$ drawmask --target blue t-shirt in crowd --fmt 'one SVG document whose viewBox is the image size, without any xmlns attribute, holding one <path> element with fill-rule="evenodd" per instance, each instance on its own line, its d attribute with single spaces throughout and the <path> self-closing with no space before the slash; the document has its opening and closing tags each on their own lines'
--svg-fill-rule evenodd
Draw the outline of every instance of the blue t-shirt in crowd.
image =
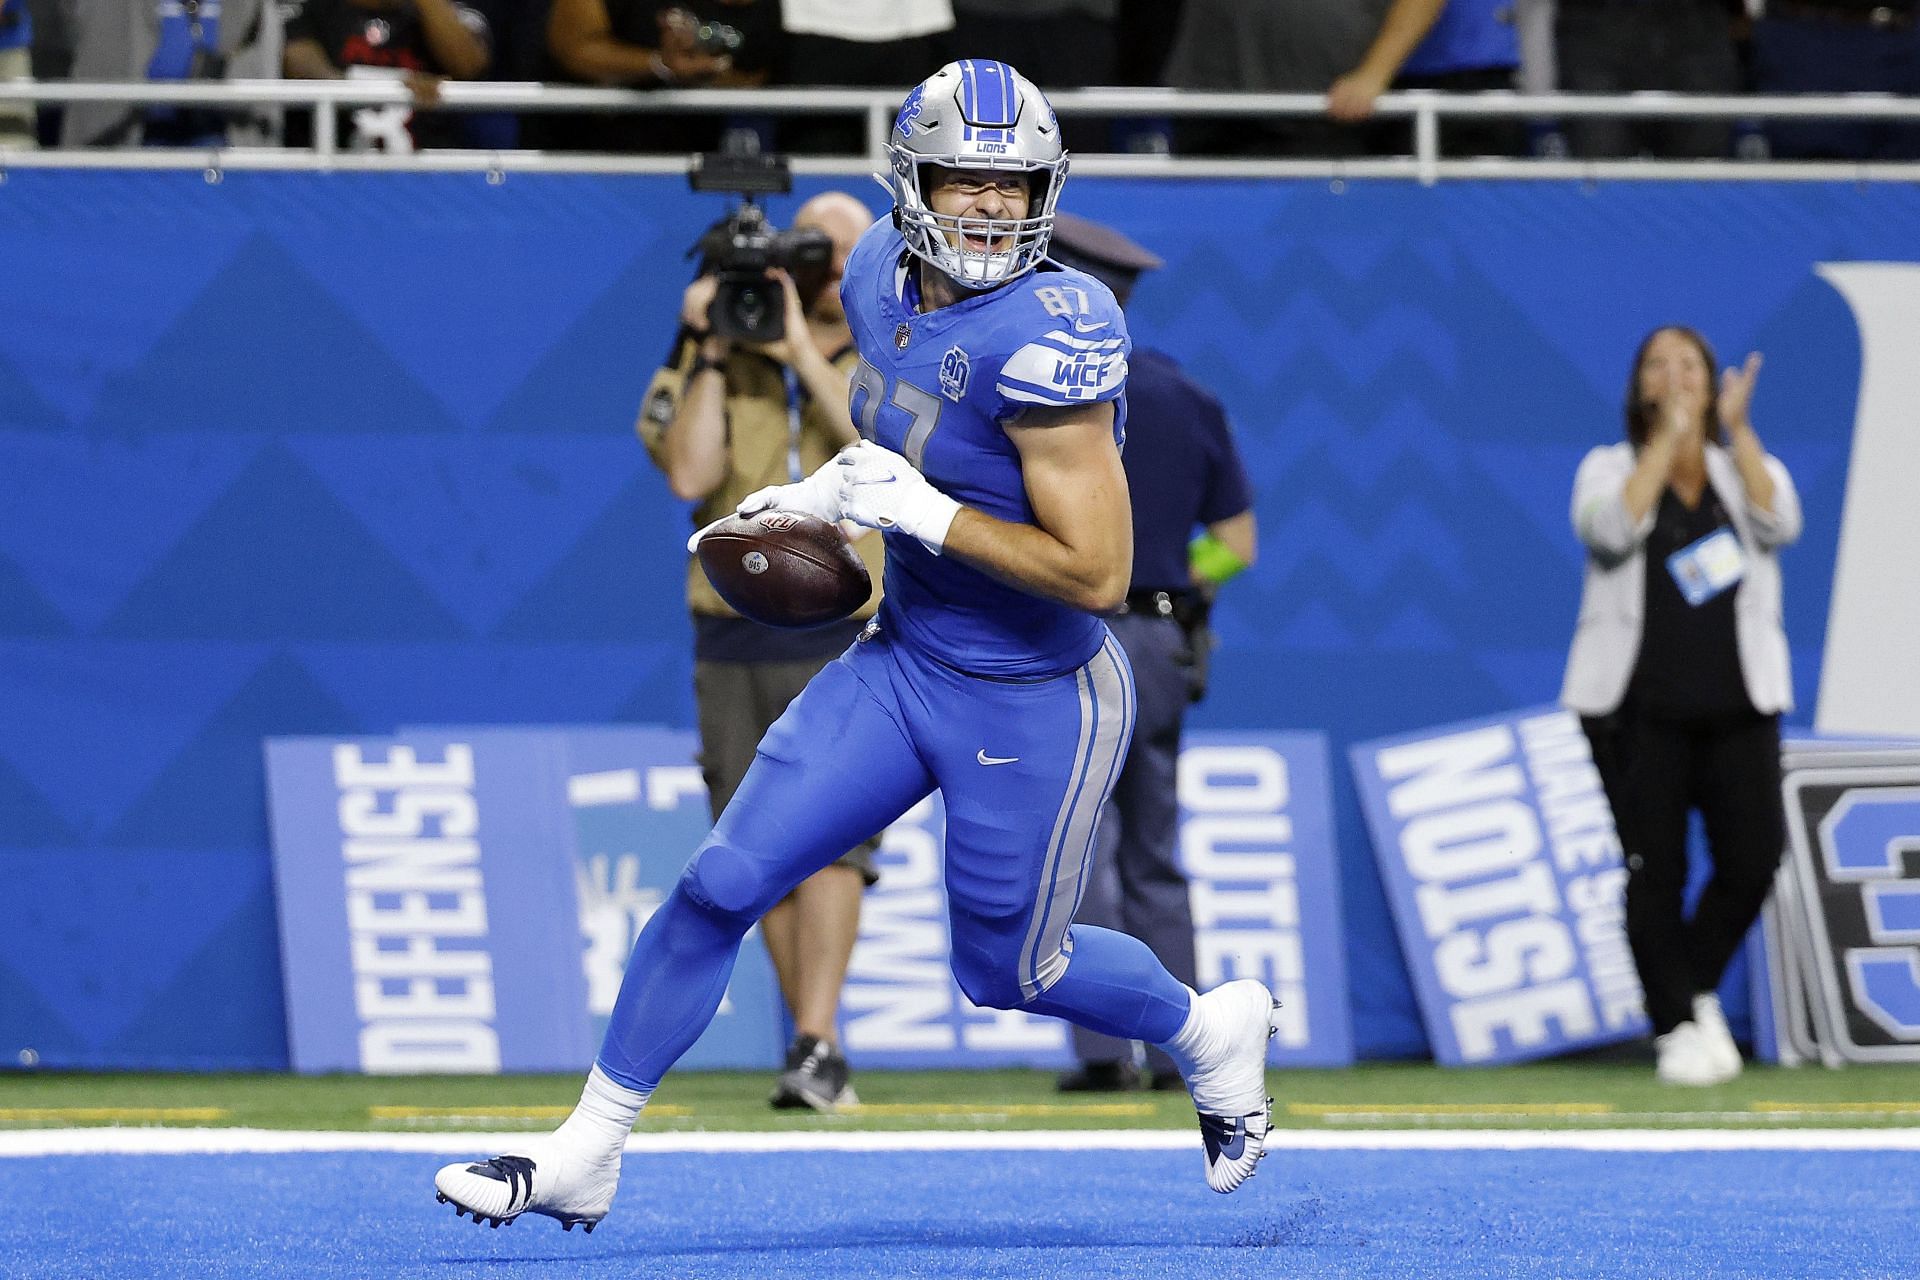
<svg viewBox="0 0 1920 1280">
<path fill-rule="evenodd" d="M 1448 0 L 1432 28 L 1401 69 L 1402 76 L 1433 76 L 1462 71 L 1518 67 L 1519 49 L 1514 16 L 1515 0 Z"/>
<path fill-rule="evenodd" d="M 28 47 L 32 40 L 32 23 L 26 0 L 0 0 L 0 51 Z"/>
</svg>

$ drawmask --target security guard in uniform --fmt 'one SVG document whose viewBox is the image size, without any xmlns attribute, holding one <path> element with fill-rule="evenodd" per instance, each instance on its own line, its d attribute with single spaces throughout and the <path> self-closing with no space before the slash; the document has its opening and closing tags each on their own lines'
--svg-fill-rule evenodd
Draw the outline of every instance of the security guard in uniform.
<svg viewBox="0 0 1920 1280">
<path fill-rule="evenodd" d="M 1205 693 L 1208 659 L 1213 641 L 1207 620 L 1215 589 L 1254 562 L 1257 539 L 1250 487 L 1223 408 L 1166 354 L 1136 344 L 1129 362 L 1127 433 L 1123 457 L 1133 502 L 1134 564 L 1125 610 L 1108 623 L 1129 657 L 1137 684 L 1138 714 L 1132 744 L 1102 822 L 1095 864 L 1076 920 L 1126 932 L 1146 942 L 1173 975 L 1194 986 L 1197 970 L 1188 884 L 1178 859 L 1177 762 L 1185 709 Z M 1056 215 L 1049 257 L 1099 278 L 1124 305 L 1140 273 L 1162 266 L 1160 259 L 1115 230 L 1070 214 Z M 1081 1066 L 1059 1079 L 1064 1092 L 1135 1089 L 1141 1082 L 1132 1044 L 1075 1027 L 1074 1044 Z M 1157 1048 L 1147 1049 L 1151 1087 L 1172 1090 L 1185 1088 L 1171 1061 Z"/>
<path fill-rule="evenodd" d="M 739 501 L 757 489 L 804 479 L 858 437 L 848 411 L 848 375 L 858 360 L 837 291 L 846 258 L 872 219 L 864 205 L 846 193 L 828 192 L 803 204 L 793 225 L 824 232 L 833 243 L 832 265 L 821 280 L 781 280 L 787 303 L 784 337 L 755 347 L 710 333 L 708 316 L 715 290 L 714 276 L 704 274 L 686 289 L 675 349 L 651 382 L 637 425 L 639 435 L 676 496 L 695 501 L 695 528 L 732 513 Z M 875 582 L 875 594 L 852 618 L 831 626 L 799 632 L 764 627 L 738 616 L 720 599 L 695 560 L 689 563 L 688 598 L 695 630 L 695 685 L 703 770 L 715 821 L 750 767 L 760 738 L 818 671 L 847 648 L 877 608 L 884 556 L 881 537 L 863 532 L 854 542 Z M 847 1061 L 834 1041 L 839 995 L 857 935 L 861 895 L 874 880 L 875 837 L 802 883 L 760 922 L 796 1032 L 772 1105 L 830 1110 L 855 1102 Z"/>
</svg>

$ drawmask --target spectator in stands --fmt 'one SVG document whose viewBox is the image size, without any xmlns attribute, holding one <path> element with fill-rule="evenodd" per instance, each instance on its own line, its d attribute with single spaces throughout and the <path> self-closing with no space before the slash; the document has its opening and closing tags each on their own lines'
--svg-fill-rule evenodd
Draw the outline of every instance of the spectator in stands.
<svg viewBox="0 0 1920 1280">
<path fill-rule="evenodd" d="M 1626 392 L 1626 442 L 1595 448 L 1582 462 L 1574 483 L 1571 520 L 1587 554 L 1584 592 L 1562 693 L 1563 704 L 1580 714 L 1626 855 L 1626 929 L 1654 1027 L 1660 1080 L 1708 1086 L 1736 1076 L 1742 1066 L 1715 995 L 1726 965 L 1756 919 L 1772 883 L 1785 838 L 1779 758 L 1779 716 L 1793 706 L 1788 649 L 1781 621 L 1779 549 L 1798 538 L 1802 513 L 1786 467 L 1763 449 L 1749 414 L 1760 356 L 1714 381 L 1715 356 L 1703 337 L 1688 328 L 1656 330 L 1640 347 Z M 1683 917 L 1691 810 L 1703 817 L 1714 870 L 1690 919 Z"/>
<path fill-rule="evenodd" d="M 0 0 L 0 81 L 32 79 L 30 51 L 33 37 L 32 21 L 24 0 Z M 37 142 L 34 111 L 30 103 L 0 103 L 0 148 L 13 147 L 20 148 L 36 146 Z"/>
<path fill-rule="evenodd" d="M 669 87 L 746 88 L 766 83 L 778 58 L 782 37 L 777 0 L 691 0 L 667 6 L 654 0 L 555 0 L 547 28 L 547 47 L 557 78 L 581 83 L 638 88 Z M 570 115 L 554 120 L 546 144 L 571 149 L 620 152 L 651 151 L 686 153 L 715 150 L 728 143 L 743 149 L 762 150 L 771 140 L 771 125 L 743 119 L 665 114 L 650 116 L 623 114 Z M 740 134 L 751 132 L 752 142 L 740 141 Z"/>
<path fill-rule="evenodd" d="M 1699 94 L 1731 94 L 1741 91 L 1733 24 L 1745 17 L 1744 0 L 1557 0 L 1556 55 L 1559 88 L 1567 92 L 1615 94 L 1654 90 Z M 1620 158 L 1645 154 L 1660 157 L 1722 157 L 1729 153 L 1733 131 L 1727 120 L 1577 117 L 1566 122 L 1573 155 L 1591 158 Z"/>
<path fill-rule="evenodd" d="M 220 5 L 184 0 L 69 0 L 64 14 L 73 52 L 72 78 L 85 81 L 179 80 L 271 77 L 277 64 L 280 34 L 280 12 L 270 0 L 226 0 Z M 63 113 L 60 144 L 69 147 L 161 145 L 207 146 L 268 141 L 277 128 L 277 118 L 260 108 L 216 110 L 95 103 L 69 105 Z"/>
<path fill-rule="evenodd" d="M 768 345 L 739 344 L 712 332 L 709 314 L 716 278 L 704 273 L 684 292 L 675 346 L 650 386 L 636 428 L 676 497 L 694 500 L 696 528 L 733 513 L 743 497 L 811 474 L 857 437 L 848 404 L 850 370 L 859 362 L 837 288 L 848 255 L 873 218 L 853 196 L 833 191 L 809 200 L 795 217 L 795 228 L 823 231 L 833 243 L 831 266 L 814 279 L 783 283 L 788 302 L 785 337 Z M 850 645 L 877 607 L 877 595 L 845 622 L 809 631 L 782 631 L 742 619 L 719 598 L 696 561 L 688 568 L 688 602 L 694 618 L 695 684 L 703 772 L 716 821 L 752 764 L 759 741 L 811 678 Z M 854 1101 L 848 1062 L 835 1041 L 839 996 L 856 939 L 863 888 L 874 882 L 877 839 L 866 841 L 805 881 L 766 914 L 760 927 L 796 1029 L 772 1105 L 830 1111 Z M 869 534 L 855 541 L 878 585 L 885 557 L 880 537 Z"/>
<path fill-rule="evenodd" d="M 31 74 L 38 81 L 70 79 L 73 60 L 72 11 L 73 0 L 14 0 L 25 7 L 32 30 L 30 49 Z M 39 146 L 53 146 L 59 144 L 64 104 L 41 102 L 37 108 L 37 133 Z"/>
<path fill-rule="evenodd" d="M 300 79 L 387 78 L 405 81 L 418 108 L 437 102 L 441 83 L 447 79 L 484 79 L 492 60 L 492 26 L 486 14 L 465 0 L 294 0 L 285 32 L 284 75 Z M 339 135 L 356 148 L 407 151 L 419 147 L 459 147 L 467 143 L 460 119 L 444 114 L 396 107 L 359 109 L 352 113 L 351 132 Z"/>
<path fill-rule="evenodd" d="M 1328 94 L 1328 119 L 1235 120 L 1182 125 L 1178 132 L 1180 150 L 1232 154 L 1354 155 L 1381 149 L 1406 151 L 1406 129 L 1395 128 L 1396 141 L 1383 143 L 1381 131 L 1356 128 L 1427 35 L 1446 0 L 1188 0 L 1167 70 L 1167 82 L 1175 87 L 1227 91 Z M 1445 62 L 1435 52 L 1429 71 L 1462 60 L 1518 61 L 1507 54 L 1475 54 L 1460 35 L 1477 30 L 1470 14 L 1449 29 Z M 1490 71 L 1490 66 L 1458 69 Z"/>
<path fill-rule="evenodd" d="M 1752 32 L 1752 70 L 1754 91 L 1764 94 L 1872 92 L 1920 96 L 1920 0 L 1767 0 Z M 1920 157 L 1920 126 L 1887 122 L 1777 120 L 1765 126 L 1772 156 L 1787 158 L 1912 160 Z"/>
<path fill-rule="evenodd" d="M 782 23 L 788 39 L 779 81 L 786 85 L 904 89 L 923 80 L 947 62 L 955 20 L 951 0 L 783 0 Z M 865 120 L 790 119 L 784 134 L 788 150 L 856 154 L 867 150 Z"/>
<path fill-rule="evenodd" d="M 1207 623 L 1215 590 L 1254 561 L 1257 536 L 1251 489 L 1223 407 L 1166 355 L 1136 342 L 1129 360 L 1127 448 L 1122 456 L 1132 498 L 1133 564 L 1126 604 L 1108 625 L 1128 655 L 1137 688 L 1137 717 L 1133 737 L 1099 826 L 1098 842 L 1077 921 L 1127 932 L 1147 944 L 1171 974 L 1191 986 L 1199 985 L 1189 890 L 1178 849 L 1177 764 L 1186 707 L 1204 695 L 1212 635 Z M 1142 272 L 1161 266 L 1157 257 L 1112 228 L 1062 212 L 1055 217 L 1050 257 L 1101 279 L 1124 306 Z M 1059 1079 L 1062 1091 L 1119 1091 L 1138 1086 L 1133 1044 L 1075 1026 L 1072 1040 L 1081 1066 Z M 1186 1085 L 1163 1049 L 1149 1045 L 1145 1053 L 1153 1089 L 1179 1091 Z"/>
<path fill-rule="evenodd" d="M 1328 114 L 1339 121 L 1358 122 L 1371 117 L 1377 96 L 1386 91 L 1419 89 L 1461 93 L 1514 89 L 1520 58 L 1512 0 L 1395 0 L 1361 62 L 1333 83 L 1328 95 Z M 1458 155 L 1514 155 L 1525 149 L 1525 129 L 1519 120 L 1466 118 L 1442 123 L 1443 151 Z M 1377 150 L 1403 153 L 1410 150 L 1410 125 L 1397 123 L 1390 132 L 1376 132 Z"/>
</svg>

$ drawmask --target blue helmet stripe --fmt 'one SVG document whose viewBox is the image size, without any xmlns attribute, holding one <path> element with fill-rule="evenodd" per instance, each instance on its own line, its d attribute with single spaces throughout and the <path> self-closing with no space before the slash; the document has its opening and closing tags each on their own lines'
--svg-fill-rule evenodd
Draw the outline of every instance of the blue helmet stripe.
<svg viewBox="0 0 1920 1280">
<path fill-rule="evenodd" d="M 977 71 L 973 60 L 967 59 L 960 63 L 962 77 L 961 96 L 961 111 L 964 140 L 970 141 L 974 139 L 973 121 L 977 115 L 978 90 Z"/>
<path fill-rule="evenodd" d="M 996 105 L 991 110 L 993 115 L 987 116 L 988 109 L 983 106 L 977 118 L 981 125 L 1004 128 L 1013 124 L 1012 72 L 1005 63 L 989 61 L 980 65 L 977 73 L 982 83 L 977 93 L 982 99 L 990 94 Z"/>
</svg>

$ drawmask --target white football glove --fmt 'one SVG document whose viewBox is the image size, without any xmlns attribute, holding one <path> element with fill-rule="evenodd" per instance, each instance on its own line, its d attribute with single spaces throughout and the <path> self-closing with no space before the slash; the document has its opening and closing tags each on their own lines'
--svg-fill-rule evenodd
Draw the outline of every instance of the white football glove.
<svg viewBox="0 0 1920 1280">
<path fill-rule="evenodd" d="M 864 439 L 841 450 L 836 462 L 843 472 L 840 514 L 866 527 L 900 531 L 915 537 L 933 554 L 943 554 L 945 539 L 962 504 L 937 489 L 901 455 Z"/>
<path fill-rule="evenodd" d="M 750 494 L 738 503 L 734 514 L 744 516 L 771 508 L 800 512 L 828 521 L 841 520 L 840 495 L 842 476 L 834 458 L 803 480 L 789 484 L 765 487 Z M 693 552 L 704 535 L 729 517 L 722 517 L 697 531 L 688 539 L 688 551 Z"/>
</svg>

